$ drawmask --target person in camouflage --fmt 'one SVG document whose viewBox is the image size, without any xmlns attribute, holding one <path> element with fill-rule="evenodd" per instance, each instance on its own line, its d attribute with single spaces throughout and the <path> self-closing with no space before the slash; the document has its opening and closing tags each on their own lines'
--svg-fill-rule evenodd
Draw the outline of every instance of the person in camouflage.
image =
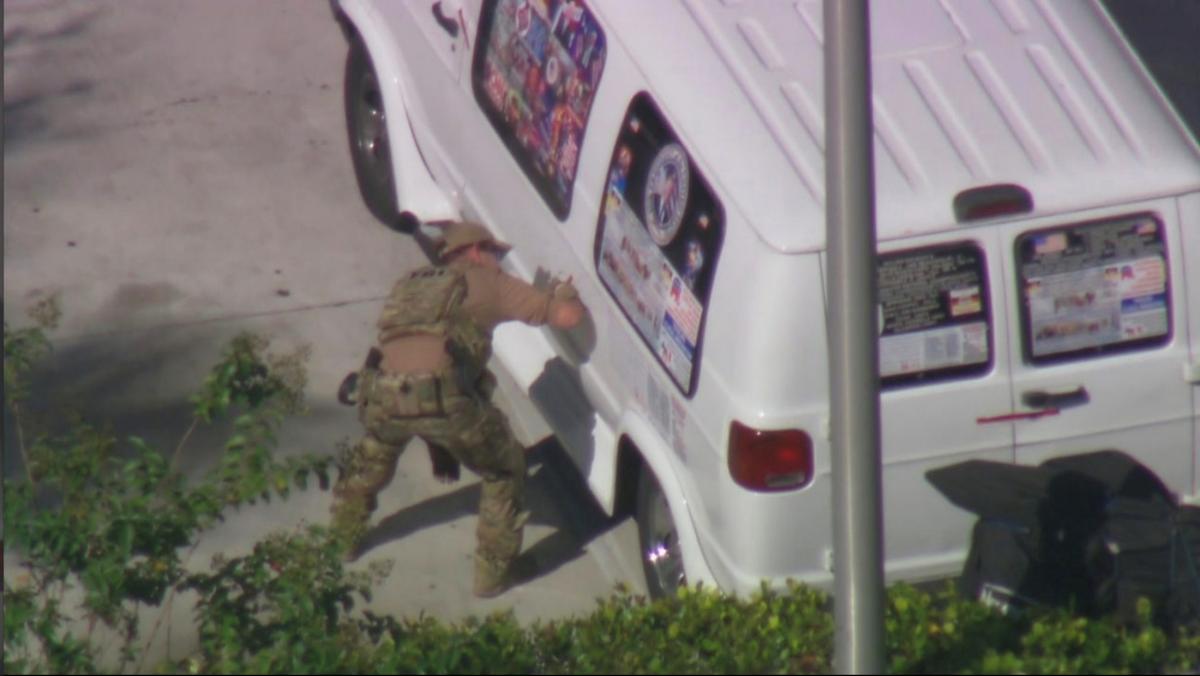
<svg viewBox="0 0 1200 676">
<path fill-rule="evenodd" d="M 520 552 L 525 521 L 524 502 L 525 452 L 514 436 L 505 417 L 489 400 L 496 381 L 485 365 L 491 355 L 492 330 L 508 320 L 569 330 L 581 322 L 586 312 L 570 280 L 555 282 L 547 292 L 503 272 L 498 263 L 510 247 L 495 240 L 484 226 L 468 221 L 447 225 L 441 247 L 441 265 L 418 268 L 396 283 L 378 322 L 380 358 L 359 371 L 358 408 L 366 435 L 343 459 L 332 508 L 333 527 L 350 543 L 350 556 L 356 556 L 379 492 L 392 480 L 399 456 L 412 437 L 420 437 L 429 446 L 438 478 L 447 478 L 446 460 L 459 462 L 483 477 L 475 553 L 475 595 L 492 598 L 513 584 L 513 564 Z"/>
</svg>

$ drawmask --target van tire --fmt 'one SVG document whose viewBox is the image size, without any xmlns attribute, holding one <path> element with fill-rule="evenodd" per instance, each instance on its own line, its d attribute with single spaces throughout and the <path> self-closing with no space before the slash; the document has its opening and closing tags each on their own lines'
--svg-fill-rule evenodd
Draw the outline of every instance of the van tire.
<svg viewBox="0 0 1200 676">
<path fill-rule="evenodd" d="M 394 184 L 391 151 L 381 89 L 369 55 L 360 38 L 351 37 L 344 76 L 344 103 L 350 152 L 360 192 L 370 212 L 387 226 L 395 227 L 398 210 Z"/>
<path fill-rule="evenodd" d="M 665 495 L 652 471 L 644 466 L 639 478 L 635 517 L 637 522 L 639 552 L 650 598 L 674 596 L 679 588 L 686 585 L 686 579 L 677 528 Z"/>
</svg>

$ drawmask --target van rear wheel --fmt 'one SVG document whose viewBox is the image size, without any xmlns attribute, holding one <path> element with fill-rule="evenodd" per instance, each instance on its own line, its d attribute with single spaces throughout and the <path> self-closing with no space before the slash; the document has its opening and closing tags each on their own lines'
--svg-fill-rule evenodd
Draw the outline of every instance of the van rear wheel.
<svg viewBox="0 0 1200 676">
<path fill-rule="evenodd" d="M 636 513 L 639 547 L 648 590 L 652 598 L 674 595 L 678 589 L 687 584 L 677 530 L 665 496 L 655 476 L 648 468 L 644 468 L 639 479 Z"/>
<path fill-rule="evenodd" d="M 350 44 L 345 71 L 344 101 L 350 152 L 360 192 L 370 212 L 387 226 L 393 226 L 397 218 L 397 203 L 394 186 L 391 153 L 387 130 L 387 119 L 380 85 L 369 55 L 360 39 L 352 38 Z"/>
</svg>

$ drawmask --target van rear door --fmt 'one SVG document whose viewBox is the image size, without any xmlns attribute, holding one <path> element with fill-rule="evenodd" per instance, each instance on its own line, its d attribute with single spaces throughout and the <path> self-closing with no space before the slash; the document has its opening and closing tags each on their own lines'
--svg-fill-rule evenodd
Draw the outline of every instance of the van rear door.
<svg viewBox="0 0 1200 676">
<path fill-rule="evenodd" d="M 1013 422 L 1008 414 L 1010 398 L 1005 292 L 999 260 L 1000 240 L 994 231 L 978 230 L 965 237 L 962 233 L 883 243 L 878 268 L 880 315 L 881 425 L 883 458 L 887 479 L 884 483 L 886 558 L 911 574 L 922 575 L 922 566 L 936 567 L 947 556 L 962 557 L 962 534 L 969 531 L 973 515 L 961 510 L 945 510 L 945 499 L 924 479 L 927 470 L 970 459 L 1011 462 L 1013 458 Z"/>
<path fill-rule="evenodd" d="M 1191 388 L 1180 369 L 1188 360 L 1186 289 L 1177 202 L 1167 198 L 1070 218 L 1043 219 L 1004 227 L 1013 292 L 1012 363 L 1017 452 L 1017 461 L 1033 465 L 1053 456 L 1110 448 L 1126 451 L 1155 471 L 1175 491 L 1185 496 L 1193 491 L 1194 414 Z"/>
</svg>

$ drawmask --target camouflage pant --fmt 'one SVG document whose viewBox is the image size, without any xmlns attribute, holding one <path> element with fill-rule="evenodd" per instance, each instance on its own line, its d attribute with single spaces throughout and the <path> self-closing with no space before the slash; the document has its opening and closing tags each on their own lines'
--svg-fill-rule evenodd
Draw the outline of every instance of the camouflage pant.
<svg viewBox="0 0 1200 676">
<path fill-rule="evenodd" d="M 361 539 L 371 513 L 377 508 L 376 495 L 392 480 L 399 457 L 412 437 L 420 437 L 428 444 L 442 448 L 483 478 L 477 531 L 476 580 L 485 583 L 498 579 L 521 550 L 524 521 L 523 508 L 526 465 L 524 450 L 514 436 L 503 413 L 488 401 L 466 396 L 447 384 L 440 394 L 422 389 L 405 394 L 400 391 L 405 379 L 393 375 L 364 378 L 359 414 L 367 432 L 343 461 L 342 472 L 334 488 L 333 526 L 353 542 Z M 440 407 L 441 414 L 396 416 L 396 411 L 428 411 Z M 413 403 L 405 398 L 423 397 L 427 400 Z"/>
</svg>

